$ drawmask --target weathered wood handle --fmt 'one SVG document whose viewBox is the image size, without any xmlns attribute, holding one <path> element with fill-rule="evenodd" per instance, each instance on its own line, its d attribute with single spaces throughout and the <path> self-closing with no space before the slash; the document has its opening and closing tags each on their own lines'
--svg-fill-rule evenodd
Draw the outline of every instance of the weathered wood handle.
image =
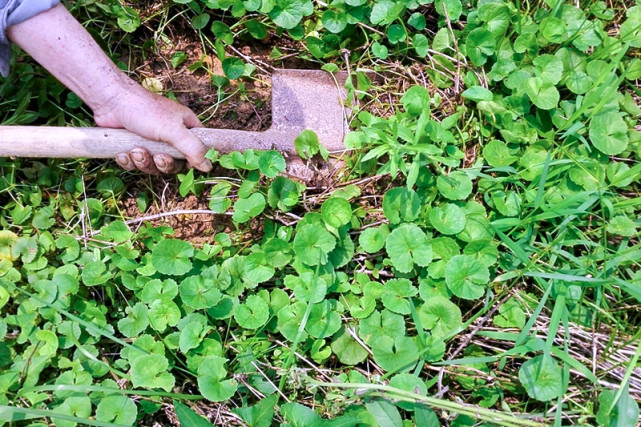
<svg viewBox="0 0 641 427">
<path fill-rule="evenodd" d="M 118 154 L 139 146 L 147 148 L 152 154 L 165 153 L 177 158 L 185 158 L 182 154 L 168 144 L 149 140 L 123 129 L 25 126 L 0 126 L 0 157 L 14 156 L 19 157 L 91 158 L 113 158 Z M 299 135 L 287 130 L 281 131 L 271 128 L 264 132 L 218 129 L 199 128 L 190 130 L 202 140 L 204 144 L 223 153 L 250 149 L 263 150 L 273 149 L 283 152 L 295 154 L 294 139 Z M 319 134 L 319 141 L 330 149 L 339 149 L 342 145 L 342 135 L 327 135 Z"/>
</svg>

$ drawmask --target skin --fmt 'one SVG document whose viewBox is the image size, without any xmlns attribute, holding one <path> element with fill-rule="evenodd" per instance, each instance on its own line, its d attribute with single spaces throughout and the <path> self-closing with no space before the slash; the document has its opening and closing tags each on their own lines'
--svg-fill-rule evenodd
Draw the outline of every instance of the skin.
<svg viewBox="0 0 641 427">
<path fill-rule="evenodd" d="M 196 115 L 189 109 L 171 100 L 148 91 L 119 70 L 90 35 L 61 4 L 52 8 L 8 29 L 7 34 L 10 40 L 18 45 L 84 101 L 93 111 L 96 124 L 102 127 L 123 128 L 149 139 L 168 143 L 183 153 L 190 166 L 206 172 L 212 169 L 211 162 L 204 157 L 207 147 L 187 129 L 203 126 Z M 117 163 L 126 170 L 136 169 L 151 174 L 177 172 L 184 163 L 165 154 L 152 156 L 146 149 L 139 147 L 127 153 L 121 153 L 116 158 Z"/>
</svg>

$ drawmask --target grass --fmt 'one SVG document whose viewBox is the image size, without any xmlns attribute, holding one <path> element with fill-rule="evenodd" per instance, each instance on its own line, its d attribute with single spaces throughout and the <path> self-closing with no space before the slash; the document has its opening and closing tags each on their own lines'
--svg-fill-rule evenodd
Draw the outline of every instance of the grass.
<svg viewBox="0 0 641 427">
<path fill-rule="evenodd" d="M 609 49 L 581 29 L 600 23 L 614 40 L 618 38 L 633 4 L 607 4 L 584 21 L 562 3 L 464 5 L 458 19 L 455 1 L 446 4 L 447 13 L 429 4 L 382 10 L 394 2 L 377 2 L 382 20 L 373 19 L 367 10 L 335 35 L 328 20 L 352 9 L 342 4 L 316 4 L 300 29 L 272 12 L 236 5 L 223 11 L 199 1 L 188 4 L 150 2 L 135 4 L 104 2 L 69 2 L 68 7 L 101 40 L 104 49 L 139 81 L 153 75 L 154 64 L 164 64 L 162 78 L 194 77 L 212 81 L 217 101 L 199 111 L 203 119 L 235 110 L 242 101 L 260 109 L 261 88 L 270 69 L 293 65 L 314 68 L 333 64 L 354 74 L 350 150 L 339 171 L 302 187 L 266 177 L 250 152 L 238 164 L 224 157 L 210 176 L 142 177 L 99 161 L 3 159 L 1 163 L 0 300 L 0 419 L 16 426 L 42 419 L 57 425 L 176 425 L 189 419 L 219 425 L 317 425 L 322 418 L 344 425 L 482 425 L 635 425 L 641 399 L 638 186 L 638 98 L 623 99 L 628 89 L 638 93 L 638 80 L 625 78 L 625 70 L 634 70 L 639 50 L 628 41 Z M 11 76 L 0 83 L 2 124 L 90 124 L 89 110 L 20 53 Z M 395 249 L 389 236 L 399 236 L 405 222 L 417 226 L 430 244 Z M 432 217 L 431 210 L 449 206 L 466 227 L 452 234 Z M 248 202 L 252 196 L 267 204 L 243 222 L 230 220 L 237 201 Z M 250 77 L 226 79 L 224 62 L 234 56 L 246 61 Z M 171 55 L 194 43 L 202 54 L 174 68 Z M 564 48 L 577 64 L 557 80 L 554 55 L 565 58 Z M 338 197 L 349 200 L 348 219 L 332 228 L 342 213 L 327 207 Z M 593 118 L 612 113 L 606 123 L 623 123 L 627 132 L 599 128 Z M 211 188 L 222 183 L 231 184 L 221 198 L 230 204 L 212 204 Z M 210 234 L 191 230 L 189 225 L 214 217 Z M 456 256 L 465 261 L 463 278 L 447 267 Z M 251 36 L 254 21 L 266 26 L 267 36 L 259 41 Z M 163 221 L 194 243 L 181 247 Z M 590 77 L 590 87 L 583 92 L 567 81 L 581 78 Z M 627 149 L 608 155 L 619 138 L 626 138 Z M 563 21 L 576 26 L 574 34 L 559 36 Z M 426 302 L 438 297 L 449 302 L 434 310 Z M 533 42 L 522 31 L 528 25 L 539 33 Z M 421 56 L 421 34 L 430 39 L 429 49 Z M 398 256 L 418 252 L 406 267 Z M 425 18 L 425 28 L 410 19 L 415 12 Z M 475 41 L 488 39 L 486 49 L 474 50 Z M 329 261 L 309 261 L 311 250 Z M 602 3 L 591 2 L 580 9 L 597 10 Z M 543 20 L 562 12 L 562 23 Z M 444 176 L 462 179 L 449 188 Z M 202 31 L 192 28 L 209 19 Z"/>
</svg>

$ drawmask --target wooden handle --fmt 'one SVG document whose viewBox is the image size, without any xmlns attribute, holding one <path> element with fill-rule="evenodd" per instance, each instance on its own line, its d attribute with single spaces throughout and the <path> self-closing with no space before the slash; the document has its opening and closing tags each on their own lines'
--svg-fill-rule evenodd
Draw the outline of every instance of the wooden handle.
<svg viewBox="0 0 641 427">
<path fill-rule="evenodd" d="M 0 126 L 0 157 L 14 156 L 19 157 L 93 158 L 113 158 L 119 153 L 125 152 L 137 147 L 145 147 L 152 154 L 165 153 L 177 158 L 185 158 L 180 152 L 168 144 L 149 140 L 123 129 L 56 127 L 18 126 Z M 295 155 L 294 140 L 299 134 L 291 131 L 282 131 L 271 129 L 264 132 L 256 132 L 221 129 L 198 128 L 190 130 L 207 146 L 224 153 L 232 151 L 243 151 L 249 149 L 264 150 L 273 149 Z M 329 147 L 342 146 L 342 135 L 319 135 L 320 142 Z"/>
</svg>

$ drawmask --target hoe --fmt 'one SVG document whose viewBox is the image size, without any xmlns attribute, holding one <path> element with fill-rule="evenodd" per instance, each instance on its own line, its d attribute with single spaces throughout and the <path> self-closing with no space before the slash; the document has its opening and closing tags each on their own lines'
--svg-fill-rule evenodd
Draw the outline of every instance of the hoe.
<svg viewBox="0 0 641 427">
<path fill-rule="evenodd" d="M 272 126 L 264 132 L 203 128 L 192 130 L 206 145 L 223 153 L 250 149 L 261 150 L 275 149 L 296 158 L 294 140 L 305 128 L 316 132 L 321 143 L 331 152 L 343 150 L 343 139 L 347 129 L 345 109 L 343 103 L 346 94 L 342 88 L 346 75 L 333 76 L 324 71 L 283 69 L 274 71 L 272 75 Z M 139 146 L 147 148 L 151 154 L 166 153 L 176 158 L 185 158 L 182 154 L 168 144 L 148 140 L 122 129 L 66 127 L 23 126 L 0 126 L 0 156 L 76 158 L 113 158 L 118 154 Z"/>
</svg>

